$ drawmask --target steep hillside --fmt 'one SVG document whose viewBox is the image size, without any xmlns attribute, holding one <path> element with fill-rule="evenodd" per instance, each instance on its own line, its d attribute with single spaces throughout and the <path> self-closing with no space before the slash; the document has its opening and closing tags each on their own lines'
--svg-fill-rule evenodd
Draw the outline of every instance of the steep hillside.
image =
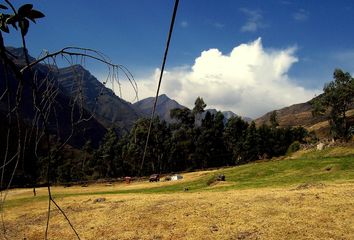
<svg viewBox="0 0 354 240">
<path fill-rule="evenodd" d="M 313 109 L 309 101 L 305 103 L 296 104 L 277 110 L 276 109 L 277 117 L 280 126 L 284 127 L 287 126 L 297 126 L 302 125 L 300 126 L 308 127 L 313 125 L 319 122 L 326 120 L 326 118 L 324 117 L 313 117 L 312 115 L 312 111 Z M 255 120 L 256 124 L 259 125 L 263 124 L 263 123 L 267 124 L 269 121 L 270 116 L 273 111 L 267 113 L 261 117 Z"/>
<path fill-rule="evenodd" d="M 77 97 L 81 93 L 83 99 L 84 107 L 93 114 L 95 118 L 107 128 L 115 128 L 120 132 L 130 131 L 129 130 L 137 119 L 143 115 L 130 103 L 127 102 L 115 95 L 115 94 L 112 90 L 107 88 L 84 68 L 80 65 L 75 65 L 75 66 L 59 69 L 58 82 L 65 93 L 72 98 Z"/>
<path fill-rule="evenodd" d="M 52 104 L 52 110 L 48 116 L 48 127 L 51 134 L 59 135 L 60 139 L 65 139 L 72 134 L 73 127 L 71 123 L 79 119 L 80 115 L 87 119 L 91 114 L 86 110 L 80 111 L 78 106 L 74 107 L 74 112 L 72 107 L 73 105 L 70 99 L 64 92 L 59 89 L 55 89 L 57 84 L 56 74 L 46 65 L 39 64 L 31 70 L 34 72 L 25 75 L 24 82 L 28 83 L 35 75 L 38 83 L 44 82 L 44 79 L 49 78 L 54 87 L 53 92 L 57 91 L 55 99 Z M 98 122 L 93 118 L 89 119 L 91 120 L 85 121 L 74 127 L 73 135 L 69 142 L 72 146 L 79 147 L 83 145 L 88 140 L 90 140 L 96 147 L 107 130 Z M 20 121 L 27 127 L 31 126 L 36 113 L 36 111 L 33 105 L 33 92 L 31 86 L 28 84 L 24 84 L 22 91 L 22 101 L 19 106 L 21 114 L 20 113 L 21 118 Z M 9 90 L 11 96 L 10 100 L 10 104 L 13 108 L 15 104 L 15 96 L 18 86 L 18 80 L 10 73 L 9 78 L 8 92 Z M 22 48 L 18 49 L 14 48 L 7 48 L 18 58 L 14 61 L 19 67 L 24 65 Z M 2 122 L 8 122 L 5 118 L 8 104 L 7 102 L 7 98 L 3 98 L 0 102 L 0 109 Z M 44 84 L 40 84 L 38 87 L 38 97 L 37 102 L 42 102 L 48 85 Z M 6 82 L 2 80 L 0 82 L 0 95 L 6 90 Z M 0 64 L 0 79 L 5 79 L 4 65 Z M 41 121 L 40 119 L 34 127 L 41 126 Z M 34 60 L 31 56 L 29 60 Z"/>
<path fill-rule="evenodd" d="M 320 138 L 329 136 L 329 125 L 327 116 L 318 116 L 314 117 L 312 114 L 313 107 L 311 105 L 311 100 L 305 103 L 296 104 L 277 110 L 276 110 L 278 122 L 281 127 L 292 126 L 302 126 L 310 131 L 314 130 Z M 258 126 L 262 124 L 268 124 L 270 116 L 273 111 L 267 113 L 261 117 L 255 120 L 255 121 Z M 354 121 L 354 106 L 352 106 L 352 110 L 348 111 L 347 116 L 349 117 L 350 121 Z"/>
<path fill-rule="evenodd" d="M 161 118 L 159 119 L 164 120 L 169 123 L 173 122 L 173 121 L 170 116 L 170 112 L 172 109 L 179 108 L 185 108 L 184 106 L 179 104 L 178 102 L 174 100 L 169 98 L 167 95 L 163 94 L 158 97 L 158 99 L 156 107 L 156 114 Z M 154 97 L 151 97 L 144 99 L 137 102 L 133 104 L 136 108 L 140 110 L 145 116 L 149 117 L 152 111 L 154 103 L 155 98 Z"/>
</svg>

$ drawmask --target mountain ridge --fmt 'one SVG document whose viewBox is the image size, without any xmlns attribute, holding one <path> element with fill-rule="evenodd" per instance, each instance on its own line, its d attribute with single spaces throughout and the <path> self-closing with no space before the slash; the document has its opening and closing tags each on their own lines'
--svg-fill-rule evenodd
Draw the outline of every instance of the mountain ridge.
<svg viewBox="0 0 354 240">
<path fill-rule="evenodd" d="M 74 98 L 77 94 L 82 94 L 84 106 L 92 113 L 97 120 L 107 128 L 114 128 L 120 132 L 128 132 L 138 118 L 139 119 L 143 114 L 130 103 L 119 97 L 112 90 L 108 88 L 81 65 L 76 65 L 69 67 L 58 69 L 58 81 L 61 87 L 66 94 Z"/>
<path fill-rule="evenodd" d="M 175 122 L 174 121 L 170 116 L 170 111 L 173 109 L 177 108 L 181 109 L 186 107 L 180 104 L 176 101 L 170 98 L 165 94 L 161 94 L 158 98 L 156 106 L 156 114 L 161 118 L 159 119 L 164 120 L 169 123 Z M 143 99 L 133 104 L 133 105 L 141 111 L 145 116 L 146 117 L 150 117 L 153 107 L 155 99 L 155 97 L 149 97 L 144 99 Z"/>
<path fill-rule="evenodd" d="M 318 137 L 323 138 L 330 138 L 330 133 L 329 118 L 327 115 L 317 116 L 313 116 L 312 112 L 313 108 L 311 103 L 316 97 L 304 103 L 294 104 L 283 108 L 271 111 L 256 119 L 255 120 L 256 125 L 259 126 L 263 124 L 269 124 L 269 120 L 272 113 L 276 111 L 278 123 L 280 127 L 292 127 L 301 126 L 305 128 L 309 131 L 314 131 Z M 354 122 L 354 104 L 349 109 L 347 117 L 350 122 Z"/>
</svg>

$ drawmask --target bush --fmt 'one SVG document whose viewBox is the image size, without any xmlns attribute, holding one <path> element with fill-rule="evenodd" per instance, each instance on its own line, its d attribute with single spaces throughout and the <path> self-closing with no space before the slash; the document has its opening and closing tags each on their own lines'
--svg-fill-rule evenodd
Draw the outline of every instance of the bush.
<svg viewBox="0 0 354 240">
<path fill-rule="evenodd" d="M 223 174 L 215 174 L 217 175 L 213 175 L 208 179 L 206 184 L 208 185 L 206 186 L 209 186 L 213 184 L 214 182 L 221 181 L 225 181 L 225 175 Z"/>
<path fill-rule="evenodd" d="M 298 141 L 294 141 L 288 148 L 286 154 L 289 155 L 299 150 L 300 150 L 300 142 Z"/>
<path fill-rule="evenodd" d="M 217 175 L 212 175 L 207 181 L 206 183 L 208 187 L 209 186 L 213 184 L 213 183 L 217 181 Z"/>
</svg>

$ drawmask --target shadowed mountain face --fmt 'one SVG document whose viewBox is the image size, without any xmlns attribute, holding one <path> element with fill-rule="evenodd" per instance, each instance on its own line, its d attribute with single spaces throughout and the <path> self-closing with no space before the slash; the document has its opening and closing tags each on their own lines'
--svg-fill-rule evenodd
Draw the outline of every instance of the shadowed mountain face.
<svg viewBox="0 0 354 240">
<path fill-rule="evenodd" d="M 159 119 L 164 120 L 169 123 L 172 123 L 173 121 L 170 116 L 170 111 L 173 109 L 177 108 L 181 109 L 187 107 L 185 107 L 174 100 L 169 98 L 167 95 L 163 94 L 158 97 L 158 99 L 156 107 L 156 114 L 161 118 Z M 151 97 L 144 99 L 134 103 L 134 107 L 138 108 L 144 115 L 146 117 L 150 117 L 152 112 L 153 107 L 155 98 L 154 97 Z"/>
<path fill-rule="evenodd" d="M 29 127 L 31 126 L 36 115 L 36 110 L 33 104 L 33 89 L 31 85 L 32 80 L 35 76 L 36 79 L 38 103 L 44 103 L 47 101 L 45 97 L 56 92 L 55 99 L 51 104 L 52 108 L 48 113 L 48 131 L 53 135 L 57 135 L 63 142 L 70 136 L 69 144 L 75 147 L 82 147 L 87 140 L 91 140 L 93 146 L 98 146 L 99 142 L 105 134 L 106 130 L 95 118 L 90 118 L 91 114 L 86 110 L 80 108 L 77 104 L 73 104 L 71 100 L 58 86 L 57 69 L 50 69 L 48 66 L 39 64 L 32 68 L 32 71 L 25 74 L 24 81 L 24 85 L 21 94 L 22 99 L 19 106 L 21 121 L 24 126 Z M 10 94 L 10 98 L 3 98 L 0 102 L 1 122 L 8 122 L 6 118 L 9 104 L 13 108 L 15 105 L 15 99 L 18 86 L 19 80 L 15 78 L 11 71 L 8 71 L 7 80 L 6 78 L 4 65 L 0 64 L 0 96 L 7 88 Z M 15 61 L 19 67 L 24 65 L 23 56 L 23 49 L 7 48 L 10 52 L 19 58 Z M 43 128 L 43 121 L 40 116 L 34 127 L 39 128 Z M 89 120 L 81 122 L 80 124 L 74 126 L 71 122 L 76 122 L 81 117 Z M 16 116 L 12 116 L 12 122 L 15 122 Z M 51 92 L 46 91 L 48 88 L 52 88 Z M 6 82 L 9 84 L 6 86 Z"/>
<path fill-rule="evenodd" d="M 75 66 L 59 69 L 58 81 L 62 90 L 69 96 L 80 104 L 81 102 L 87 110 L 91 112 L 96 119 L 107 128 L 114 128 L 120 133 L 129 131 L 137 119 L 143 115 L 131 103 L 127 102 L 115 95 L 115 94 L 112 90 L 107 88 L 99 81 L 80 65 L 75 65 Z"/>
</svg>

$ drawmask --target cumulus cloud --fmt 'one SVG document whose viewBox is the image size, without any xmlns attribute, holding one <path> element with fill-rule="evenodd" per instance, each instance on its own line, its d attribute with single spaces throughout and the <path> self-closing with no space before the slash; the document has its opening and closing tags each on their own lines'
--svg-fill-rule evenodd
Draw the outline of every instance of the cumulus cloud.
<svg viewBox="0 0 354 240">
<path fill-rule="evenodd" d="M 257 117 L 269 111 L 289 105 L 306 101 L 310 99 L 320 91 L 316 90 L 308 90 L 294 83 L 287 73 L 291 66 L 299 60 L 295 55 L 296 48 L 292 47 L 284 49 L 272 50 L 265 49 L 262 45 L 261 38 L 259 38 L 255 41 L 237 46 L 228 54 L 224 54 L 217 49 L 210 49 L 202 52 L 200 56 L 196 58 L 193 66 L 187 66 L 171 69 L 165 72 L 162 85 L 161 93 L 165 93 L 170 97 L 176 100 L 180 103 L 188 107 L 193 107 L 195 99 L 199 96 L 203 97 L 209 108 L 216 108 L 220 110 L 231 110 L 237 114 L 244 116 Z M 140 98 L 154 96 L 157 84 L 157 80 L 159 75 L 159 71 L 157 68 L 150 76 L 137 80 L 139 85 L 139 94 Z"/>
<path fill-rule="evenodd" d="M 299 9 L 298 11 L 293 14 L 293 19 L 296 21 L 302 22 L 306 21 L 309 17 L 309 12 L 303 9 Z"/>
<path fill-rule="evenodd" d="M 240 28 L 241 32 L 256 32 L 258 29 L 263 28 L 266 26 L 262 23 L 262 19 L 263 17 L 260 11 L 258 10 L 251 10 L 246 8 L 242 8 L 239 10 L 247 16 L 247 20 L 245 24 Z"/>
</svg>

